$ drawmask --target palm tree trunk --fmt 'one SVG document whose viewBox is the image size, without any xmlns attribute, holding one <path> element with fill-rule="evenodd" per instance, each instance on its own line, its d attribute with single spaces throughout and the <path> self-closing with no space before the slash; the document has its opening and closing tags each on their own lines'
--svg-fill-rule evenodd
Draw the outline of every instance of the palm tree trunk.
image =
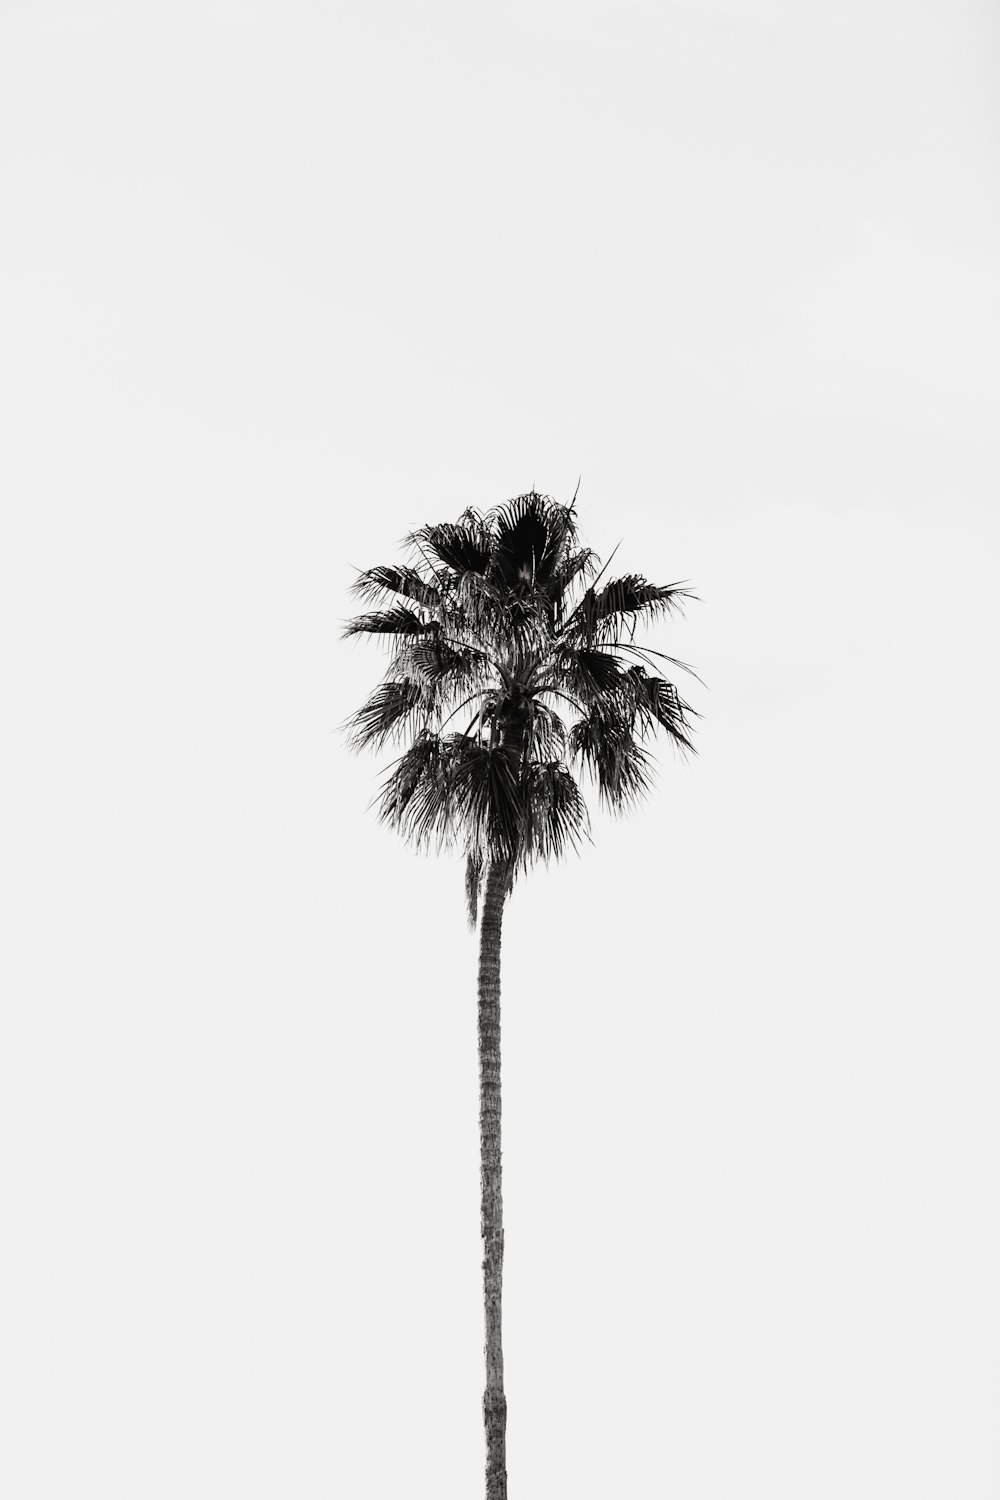
<svg viewBox="0 0 1000 1500">
<path fill-rule="evenodd" d="M 506 1451 L 506 1400 L 504 1391 L 501 1313 L 504 1236 L 503 1231 L 501 1173 L 500 947 L 503 910 L 510 874 L 503 863 L 493 863 L 487 875 L 481 923 L 478 986 L 478 1028 L 480 1083 L 481 1228 L 484 1245 L 483 1269 L 486 1383 L 483 1404 L 487 1455 L 486 1476 L 486 1500 L 507 1500 Z"/>
</svg>

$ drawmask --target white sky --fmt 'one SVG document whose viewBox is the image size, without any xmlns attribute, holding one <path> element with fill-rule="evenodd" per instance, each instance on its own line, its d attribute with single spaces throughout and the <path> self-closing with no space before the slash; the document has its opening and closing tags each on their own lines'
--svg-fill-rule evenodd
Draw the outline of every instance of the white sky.
<svg viewBox="0 0 1000 1500">
<path fill-rule="evenodd" d="M 623 571 L 692 581 L 702 600 L 654 642 L 698 666 L 699 758 L 665 761 L 658 793 L 630 823 L 596 821 L 594 849 L 518 890 L 504 930 L 506 1328 L 511 1496 L 993 1500 L 1000 1486 L 1000 1140 L 995 757 L 1000 197 L 999 24 L 985 0 L 687 0 L 683 3 L 371 4 L 5 0 L 0 11 L 3 542 L 5 955 L 0 1072 L 3 1491 L 14 1500 L 255 1500 L 480 1494 L 483 1460 L 474 940 L 465 932 L 459 864 L 416 858 L 366 814 L 379 763 L 349 759 L 335 728 L 378 677 L 378 652 L 339 644 L 352 568 L 393 560 L 406 530 L 535 487 L 578 502 L 586 539 Z"/>
</svg>

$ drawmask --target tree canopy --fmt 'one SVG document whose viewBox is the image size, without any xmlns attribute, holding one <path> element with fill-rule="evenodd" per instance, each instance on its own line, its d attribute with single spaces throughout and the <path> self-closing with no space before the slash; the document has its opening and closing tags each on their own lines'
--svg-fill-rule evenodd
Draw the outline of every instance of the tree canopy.
<svg viewBox="0 0 1000 1500">
<path fill-rule="evenodd" d="M 377 799 L 381 819 L 418 847 L 458 848 L 466 857 L 471 921 L 483 866 L 500 861 L 513 877 L 538 859 L 558 857 L 590 835 L 581 779 L 596 786 L 601 803 L 622 813 L 650 790 L 653 763 L 647 744 L 659 732 L 683 752 L 691 751 L 691 710 L 661 665 L 691 672 L 687 665 L 636 640 L 638 627 L 679 609 L 691 592 L 680 584 L 657 585 L 634 573 L 605 581 L 597 554 L 580 542 L 575 509 L 532 491 L 482 513 L 469 507 L 453 522 L 426 525 L 406 537 L 407 563 L 369 568 L 356 579 L 353 593 L 372 608 L 348 622 L 346 637 L 377 636 L 389 647 L 389 663 L 382 681 L 346 723 L 353 749 L 406 746 L 390 768 Z"/>
</svg>

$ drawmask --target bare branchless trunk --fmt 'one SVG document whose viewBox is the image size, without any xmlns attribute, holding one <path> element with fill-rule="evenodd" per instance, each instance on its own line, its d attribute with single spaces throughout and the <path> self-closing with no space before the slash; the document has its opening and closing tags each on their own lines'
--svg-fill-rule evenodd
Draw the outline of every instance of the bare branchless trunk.
<svg viewBox="0 0 1000 1500">
<path fill-rule="evenodd" d="M 503 908 L 510 874 L 503 864 L 494 864 L 488 870 L 482 911 L 478 985 L 478 1026 L 480 1085 L 481 1229 L 484 1245 L 483 1267 L 486 1383 L 483 1405 L 487 1454 L 486 1477 L 486 1500 L 507 1500 L 506 1451 L 506 1400 L 504 1391 L 501 1311 L 504 1237 L 502 1208 L 500 994 L 500 955 Z"/>
</svg>

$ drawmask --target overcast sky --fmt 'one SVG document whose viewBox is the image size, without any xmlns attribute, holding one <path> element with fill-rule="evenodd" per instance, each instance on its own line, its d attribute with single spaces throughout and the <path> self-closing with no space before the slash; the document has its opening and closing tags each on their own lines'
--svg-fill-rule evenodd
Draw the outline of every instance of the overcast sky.
<svg viewBox="0 0 1000 1500">
<path fill-rule="evenodd" d="M 0 367 L 6 890 L 0 1086 L 3 1492 L 14 1500 L 285 1500 L 481 1493 L 483 1460 L 475 971 L 458 862 L 415 857 L 367 812 L 380 764 L 349 758 L 337 727 L 382 672 L 378 650 L 339 641 L 354 568 L 395 560 L 407 530 L 535 488 L 577 503 L 585 539 L 621 571 L 690 582 L 700 601 L 649 641 L 697 665 L 698 757 L 685 763 L 663 749 L 657 792 L 628 823 L 595 817 L 593 849 L 517 889 L 506 920 L 503 969 L 508 1459 L 512 1500 L 627 1496 L 689 1500 L 994 1500 L 1000 1486 L 1000 1074 L 996 758 L 1000 181 L 1000 22 L 986 0 L 537 0 L 500 6 L 267 0 L 4 0 L 0 7 Z"/>
</svg>

